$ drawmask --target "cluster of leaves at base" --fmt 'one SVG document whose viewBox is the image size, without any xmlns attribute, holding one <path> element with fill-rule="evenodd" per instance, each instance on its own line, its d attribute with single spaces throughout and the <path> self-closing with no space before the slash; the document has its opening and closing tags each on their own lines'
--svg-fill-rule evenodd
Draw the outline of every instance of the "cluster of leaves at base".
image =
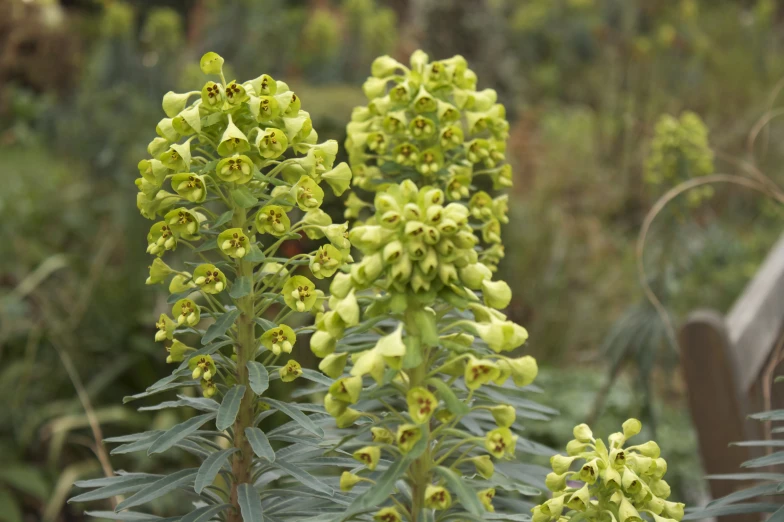
<svg viewBox="0 0 784 522">
<path fill-rule="evenodd" d="M 322 384 L 331 382 L 318 373 L 303 369 L 294 359 L 277 366 L 278 358 L 291 352 L 302 327 L 283 323 L 292 313 L 316 313 L 326 300 L 310 279 L 296 270 L 307 267 L 315 278 L 329 277 L 349 256 L 345 225 L 336 224 L 319 208 L 325 196 L 321 185 L 328 184 L 337 195 L 347 189 L 351 174 L 345 163 L 333 167 L 338 145 L 333 140 L 320 144 L 307 112 L 300 109 L 301 101 L 285 84 L 265 74 L 247 82 L 225 81 L 221 56 L 208 52 L 199 63 L 204 74 L 218 76 L 220 81 L 207 81 L 199 91 L 165 94 L 162 104 L 166 116 L 156 127 L 157 136 L 147 148 L 152 158 L 139 162 L 137 206 L 144 217 L 159 220 L 149 229 L 147 252 L 154 256 L 146 284 L 169 283 L 171 312 L 158 318 L 155 340 L 166 345 L 169 363 L 179 364 L 172 373 L 127 401 L 181 389 L 176 399 L 140 409 L 145 411 L 187 407 L 200 413 L 171 428 L 108 439 L 119 444 L 112 454 L 146 451 L 150 456 L 177 448 L 202 459 L 202 465 L 165 476 L 131 472 L 77 484 L 94 490 L 76 496 L 71 502 L 87 502 L 127 495 L 116 508 L 117 515 L 94 511 L 93 516 L 145 520 L 153 516 L 126 510 L 149 503 L 174 490 L 185 490 L 196 497 L 187 520 L 206 520 L 238 505 L 245 520 L 260 520 L 263 512 L 276 519 L 295 519 L 323 512 L 323 504 L 330 505 L 338 480 L 311 474 L 335 463 L 314 458 L 314 447 L 324 439 L 320 422 L 330 417 L 299 404 L 281 402 L 265 396 L 271 380 L 289 382 L 301 377 Z M 275 256 L 284 240 L 299 240 L 301 232 L 313 239 L 328 238 L 317 251 L 288 258 Z M 182 269 L 173 268 L 161 258 L 184 245 L 191 257 Z M 258 426 L 261 421 L 278 411 L 292 420 L 266 434 Z M 237 460 L 250 467 L 252 482 L 239 484 L 230 464 Z M 242 404 L 249 404 L 253 418 L 242 434 L 234 433 Z M 250 462 L 236 443 L 238 436 L 248 441 L 253 453 Z M 188 336 L 201 339 L 201 347 L 190 347 L 183 341 Z M 302 501 L 295 505 L 279 501 L 281 493 Z M 205 397 L 193 398 L 192 388 L 200 387 Z M 269 310 L 279 312 L 273 320 L 263 318 Z M 241 337 L 250 327 L 251 339 Z M 239 346 L 247 350 L 240 360 Z M 207 316 L 213 320 L 204 328 Z"/>
<path fill-rule="evenodd" d="M 623 430 L 608 436 L 608 446 L 600 439 L 595 439 L 589 427 L 583 423 L 574 428 L 574 439 L 567 444 L 567 456 L 556 455 L 551 458 L 552 472 L 546 477 L 546 485 L 553 493 L 553 497 L 533 509 L 533 522 L 580 520 L 622 522 L 642 522 L 641 512 L 651 517 L 656 522 L 680 521 L 684 515 L 684 505 L 666 500 L 670 494 L 670 487 L 663 479 L 667 469 L 666 461 L 660 457 L 660 449 L 653 440 L 642 444 L 623 447 L 627 440 L 639 434 L 642 427 L 638 420 L 630 419 L 623 423 Z M 570 471 L 574 462 L 582 463 L 578 471 Z"/>
</svg>

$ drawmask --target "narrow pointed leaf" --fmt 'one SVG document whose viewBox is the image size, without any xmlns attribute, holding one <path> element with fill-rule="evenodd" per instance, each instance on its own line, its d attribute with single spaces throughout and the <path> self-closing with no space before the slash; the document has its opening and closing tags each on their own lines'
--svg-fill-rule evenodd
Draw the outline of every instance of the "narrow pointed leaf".
<svg viewBox="0 0 784 522">
<path fill-rule="evenodd" d="M 212 484 L 215 478 L 229 457 L 239 449 L 236 448 L 230 448 L 213 453 L 204 461 L 197 472 L 194 487 L 195 493 L 200 494 L 208 486 Z"/>
<path fill-rule="evenodd" d="M 114 510 L 118 513 L 123 510 L 144 504 L 169 493 L 176 489 L 192 482 L 196 476 L 197 470 L 193 468 L 181 470 L 170 475 L 153 482 L 119 504 Z"/>
<path fill-rule="evenodd" d="M 439 397 L 443 400 L 446 405 L 448 410 L 457 415 L 466 415 L 469 411 L 468 406 L 456 396 L 453 390 L 442 380 L 438 378 L 433 378 L 426 381 L 436 388 Z"/>
<path fill-rule="evenodd" d="M 202 338 L 202 345 L 207 345 L 220 336 L 226 333 L 226 332 L 234 323 L 237 318 L 241 315 L 241 310 L 235 309 L 222 314 L 212 325 L 210 325 Z"/>
<path fill-rule="evenodd" d="M 207 506 L 197 509 L 186 515 L 179 522 L 207 522 L 213 519 L 215 515 L 232 506 L 228 504 L 219 504 L 221 505 Z"/>
<path fill-rule="evenodd" d="M 229 428 L 234 422 L 238 414 L 241 402 L 246 390 L 245 385 L 237 385 L 230 389 L 224 398 L 217 413 L 216 427 L 219 431 L 223 431 Z"/>
<path fill-rule="evenodd" d="M 258 457 L 266 459 L 267 461 L 271 463 L 275 461 L 275 454 L 266 436 L 262 431 L 262 430 L 256 427 L 245 428 L 245 434 L 254 452 Z"/>
<path fill-rule="evenodd" d="M 298 409 L 288 404 L 272 399 L 265 398 L 265 400 L 271 406 L 279 411 L 283 412 L 305 429 L 310 432 L 319 437 L 323 437 L 324 435 L 323 430 L 312 422 L 309 418 Z"/>
<path fill-rule="evenodd" d="M 485 511 L 475 491 L 472 490 L 462 478 L 448 468 L 440 466 L 435 468 L 436 473 L 442 476 L 447 484 L 448 489 L 454 492 L 457 496 L 460 503 L 465 510 L 475 515 L 482 515 Z"/>
<path fill-rule="evenodd" d="M 280 468 L 299 481 L 305 486 L 311 489 L 325 493 L 328 495 L 332 495 L 334 491 L 331 487 L 320 481 L 314 476 L 300 468 L 284 460 L 277 460 L 275 464 Z"/>
<path fill-rule="evenodd" d="M 151 475 L 150 477 L 136 477 L 130 480 L 106 486 L 75 496 L 68 500 L 68 503 L 77 502 L 86 502 L 110 498 L 119 495 L 123 495 L 135 492 L 141 489 L 146 485 L 156 481 L 160 478 Z"/>
<path fill-rule="evenodd" d="M 148 451 L 148 455 L 164 452 L 172 447 L 178 442 L 196 431 L 207 422 L 215 418 L 216 413 L 208 413 L 197 416 L 177 425 L 165 432 L 156 439 L 150 447 Z"/>
</svg>

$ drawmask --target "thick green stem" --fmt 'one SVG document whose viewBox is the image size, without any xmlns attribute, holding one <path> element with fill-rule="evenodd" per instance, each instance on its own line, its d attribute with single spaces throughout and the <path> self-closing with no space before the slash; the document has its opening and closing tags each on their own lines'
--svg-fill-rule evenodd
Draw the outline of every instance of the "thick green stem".
<svg viewBox="0 0 784 522">
<path fill-rule="evenodd" d="M 237 342 L 236 346 L 237 364 L 236 376 L 237 384 L 246 386 L 246 391 L 241 402 L 240 408 L 233 427 L 234 445 L 239 451 L 234 454 L 232 465 L 232 473 L 234 480 L 231 490 L 230 501 L 233 507 L 227 522 L 243 522 L 237 498 L 237 485 L 252 482 L 253 451 L 245 435 L 245 429 L 253 424 L 255 404 L 254 395 L 249 386 L 249 379 L 247 367 L 247 362 L 254 359 L 256 347 L 255 333 L 254 294 L 252 288 L 250 294 L 238 299 L 236 304 L 241 313 L 236 323 L 237 331 Z M 252 280 L 253 266 L 250 261 L 242 259 L 237 261 L 239 277 L 247 277 Z M 233 227 L 245 229 L 247 218 L 245 209 L 234 208 Z"/>
<path fill-rule="evenodd" d="M 410 472 L 412 496 L 411 517 L 411 522 L 419 522 L 425 503 L 425 489 L 430 482 L 431 466 L 432 461 L 429 443 L 422 455 L 413 462 Z M 421 342 L 417 343 L 423 351 L 422 360 L 418 366 L 411 368 L 407 371 L 409 382 L 409 389 L 415 387 L 423 385 L 427 375 L 428 354 L 426 348 L 422 345 L 420 332 L 415 320 L 416 313 L 424 313 L 421 308 L 410 308 L 405 312 L 404 321 L 407 337 L 419 337 Z M 427 436 L 431 435 L 428 430 Z"/>
</svg>

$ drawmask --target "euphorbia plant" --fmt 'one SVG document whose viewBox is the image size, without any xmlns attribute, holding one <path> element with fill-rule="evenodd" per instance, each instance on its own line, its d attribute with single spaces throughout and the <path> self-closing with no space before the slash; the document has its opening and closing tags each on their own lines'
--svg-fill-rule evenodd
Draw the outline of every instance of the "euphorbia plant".
<svg viewBox="0 0 784 522">
<path fill-rule="evenodd" d="M 630 419 L 623 423 L 622 431 L 609 435 L 607 442 L 594 438 L 592 431 L 585 423 L 577 426 L 573 429 L 574 438 L 566 445 L 567 455 L 556 455 L 551 458 L 553 472 L 547 475 L 546 485 L 553 493 L 553 497 L 533 509 L 532 522 L 542 522 L 580 520 L 600 522 L 640 522 L 644 519 L 660 522 L 678 522 L 684 517 L 684 504 L 666 500 L 670 495 L 670 487 L 663 478 L 667 470 L 667 463 L 660 455 L 660 447 L 653 441 L 624 447 L 629 439 L 639 434 L 642 427 L 638 419 Z"/>
<path fill-rule="evenodd" d="M 330 497 L 334 489 L 307 472 L 314 444 L 324 432 L 298 405 L 269 398 L 266 393 L 271 379 L 289 382 L 301 376 L 324 383 L 322 374 L 302 369 L 295 360 L 277 362 L 292 352 L 306 318 L 296 316 L 320 311 L 325 298 L 311 280 L 330 277 L 349 256 L 345 225 L 334 224 L 321 209 L 326 184 L 339 196 L 349 186 L 351 172 L 345 163 L 333 167 L 338 143 L 329 141 L 319 144 L 308 113 L 302 110 L 300 98 L 283 83 L 265 74 L 247 82 L 225 81 L 221 56 L 208 52 L 201 60 L 201 70 L 212 78 L 198 90 L 181 94 L 170 92 L 162 99 L 166 117 L 155 127 L 159 136 L 149 144 L 150 158 L 140 161 L 137 203 L 142 215 L 155 221 L 147 237 L 147 251 L 154 256 L 147 284 L 169 283 L 169 310 L 159 316 L 155 338 L 168 351 L 167 362 L 177 365 L 172 373 L 131 400 L 181 388 L 179 398 L 147 409 L 190 407 L 202 412 L 168 430 L 147 432 L 114 440 L 123 443 L 114 453 L 144 450 L 153 455 L 177 447 L 202 458 L 202 465 L 168 475 L 126 474 L 79 484 L 99 488 L 71 500 L 78 501 L 105 499 L 119 494 L 130 495 L 115 507 L 118 512 L 141 505 L 177 488 L 190 493 L 197 509 L 182 520 L 208 520 L 219 515 L 228 521 L 260 521 L 262 509 L 272 519 L 299 519 L 308 512 L 303 503 L 277 502 L 281 490 L 265 491 L 264 484 L 282 478 L 283 487 L 291 487 L 292 479 L 306 486 L 290 498 L 311 494 Z M 299 240 L 303 232 L 312 239 L 327 238 L 317 251 L 288 257 L 277 254 L 284 241 Z M 265 434 L 257 425 L 277 410 L 292 418 L 292 422 Z M 184 268 L 174 268 L 162 260 L 176 249 L 184 261 Z M 194 398 L 194 388 L 204 396 Z M 271 445 L 284 447 L 276 453 Z"/>
<path fill-rule="evenodd" d="M 474 179 L 486 174 L 497 189 L 511 184 L 510 168 L 504 161 L 508 125 L 493 90 L 476 91 L 476 77 L 461 56 L 432 63 L 420 50 L 412 55 L 410 68 L 386 56 L 376 60 L 364 89 L 370 100 L 368 106 L 355 109 L 348 131 L 347 147 L 357 186 L 372 193 L 372 203 L 352 194 L 347 202 L 347 216 L 357 218 L 369 208 L 373 214 L 352 227 L 348 238 L 364 256 L 348 270 L 337 274 L 331 285 L 330 310 L 319 317 L 310 348 L 323 359 L 320 368 L 335 380 L 325 397 L 325 410 L 336 418 L 337 427 L 348 430 L 343 446 L 362 466 L 342 474 L 341 488 L 362 490 L 343 517 L 368 517 L 381 522 L 480 519 L 486 511 L 492 511 L 496 487 L 515 488 L 513 481 L 494 469 L 493 460 L 514 458 L 519 426 L 515 406 L 531 407 L 515 388 L 531 384 L 538 371 L 533 357 L 504 355 L 525 343 L 527 332 L 499 311 L 510 303 L 511 291 L 504 281 L 493 281 L 493 271 L 502 254 L 499 225 L 506 220 L 506 198 L 475 189 Z"/>
</svg>

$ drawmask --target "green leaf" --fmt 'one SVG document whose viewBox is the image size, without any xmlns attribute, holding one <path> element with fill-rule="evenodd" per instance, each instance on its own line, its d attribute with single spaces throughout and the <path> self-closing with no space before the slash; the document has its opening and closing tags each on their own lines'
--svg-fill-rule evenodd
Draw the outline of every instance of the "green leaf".
<svg viewBox="0 0 784 522">
<path fill-rule="evenodd" d="M 448 410 L 457 415 L 464 415 L 468 414 L 470 410 L 468 406 L 456 396 L 452 389 L 443 381 L 440 379 L 435 377 L 427 380 L 427 383 L 436 388 L 438 397 L 444 400 Z"/>
<path fill-rule="evenodd" d="M 179 381 L 170 383 L 154 390 L 142 392 L 131 396 L 126 396 L 122 399 L 124 404 L 140 398 L 143 398 L 174 389 L 198 385 L 198 381 L 194 380 L 189 380 L 187 381 Z M 185 361 L 186 365 L 187 367 L 187 361 Z"/>
<path fill-rule="evenodd" d="M 156 480 L 162 477 L 161 475 L 156 475 L 144 473 L 128 473 L 109 477 L 103 477 L 92 479 L 75 481 L 74 486 L 81 488 L 95 488 L 118 484 L 142 477 L 154 477 Z"/>
<path fill-rule="evenodd" d="M 240 507 L 241 514 L 244 522 L 263 522 L 263 512 L 260 495 L 251 484 L 246 483 L 237 485 L 237 496 Z"/>
<path fill-rule="evenodd" d="M 262 364 L 256 361 L 249 361 L 246 365 L 249 373 L 249 383 L 251 388 L 255 394 L 260 396 L 269 388 L 269 376 L 266 367 Z"/>
<path fill-rule="evenodd" d="M 264 400 L 274 408 L 289 416 L 293 420 L 298 423 L 301 427 L 312 433 L 318 437 L 323 437 L 324 435 L 323 430 L 312 422 L 309 418 L 298 409 L 286 403 L 272 399 L 266 398 Z"/>
<path fill-rule="evenodd" d="M 330 496 L 334 494 L 334 490 L 330 487 L 306 471 L 288 462 L 284 459 L 276 460 L 275 465 L 299 481 L 305 486 L 309 488 L 326 494 Z"/>
<path fill-rule="evenodd" d="M 23 519 L 21 509 L 10 492 L 4 489 L 0 489 L 0 519 L 4 522 L 22 522 Z"/>
<path fill-rule="evenodd" d="M 485 511 L 475 491 L 467 485 L 467 483 L 458 475 L 449 469 L 438 465 L 435 469 L 436 473 L 442 476 L 446 482 L 449 490 L 455 492 L 463 508 L 475 515 L 481 515 Z"/>
<path fill-rule="evenodd" d="M 749 468 L 753 468 L 770 466 L 784 463 L 784 451 L 780 451 L 772 454 L 761 457 L 756 458 L 742 463 L 740 467 Z"/>
<path fill-rule="evenodd" d="M 42 474 L 38 469 L 21 465 L 8 464 L 0 468 L 0 482 L 16 490 L 27 494 L 40 500 L 49 500 L 50 487 Z"/>
<path fill-rule="evenodd" d="M 232 210 L 228 210 L 221 214 L 216 220 L 212 228 L 215 229 L 223 225 L 231 220 L 233 216 L 233 208 Z"/>
<path fill-rule="evenodd" d="M 196 476 L 194 487 L 195 493 L 200 494 L 208 486 L 212 484 L 215 478 L 229 457 L 239 449 L 236 448 L 229 448 L 211 454 L 201 465 Z"/>
<path fill-rule="evenodd" d="M 202 345 L 206 346 L 214 340 L 225 333 L 234 323 L 237 318 L 241 315 L 241 311 L 238 309 L 234 309 L 219 316 L 217 320 L 213 324 L 209 326 L 206 332 L 202 338 Z"/>
<path fill-rule="evenodd" d="M 736 491 L 725 496 L 714 500 L 708 503 L 706 507 L 709 508 L 722 505 L 731 504 L 737 501 L 751 499 L 760 496 L 773 495 L 776 491 L 779 484 L 773 483 L 766 483 Z"/>
<path fill-rule="evenodd" d="M 115 512 L 117 512 L 149 502 L 193 481 L 197 473 L 196 468 L 188 468 L 190 469 L 181 470 L 170 475 L 162 478 L 145 487 L 116 506 Z"/>
<path fill-rule="evenodd" d="M 123 444 L 111 450 L 110 454 L 112 455 L 125 454 L 148 449 L 165 431 L 157 430 L 150 433 L 146 436 L 135 441 L 125 444 Z"/>
<path fill-rule="evenodd" d="M 197 509 L 186 515 L 181 518 L 180 522 L 208 522 L 213 519 L 215 515 L 232 506 L 229 504 L 218 504 L 220 505 L 207 506 Z"/>
<path fill-rule="evenodd" d="M 164 452 L 172 447 L 178 442 L 191 434 L 197 430 L 203 425 L 216 417 L 216 413 L 207 413 L 191 418 L 186 421 L 176 425 L 158 437 L 153 443 L 148 451 L 148 455 Z"/>
<path fill-rule="evenodd" d="M 245 260 L 254 263 L 258 263 L 264 261 L 265 257 L 263 253 L 260 249 L 256 244 L 251 244 L 249 252 L 242 258 Z"/>
<path fill-rule="evenodd" d="M 236 279 L 235 280 L 229 292 L 230 297 L 234 299 L 238 299 L 246 296 L 250 293 L 251 289 L 251 280 L 249 276 L 243 276 Z"/>
<path fill-rule="evenodd" d="M 237 385 L 230 389 L 225 396 L 217 413 L 216 426 L 219 432 L 228 429 L 234 423 L 240 408 L 241 402 L 246 390 L 245 385 Z"/>
<path fill-rule="evenodd" d="M 711 480 L 739 480 L 743 481 L 748 480 L 765 480 L 784 481 L 784 474 L 778 473 L 758 472 L 760 473 L 742 473 L 722 474 L 708 475 L 704 478 Z"/>
<path fill-rule="evenodd" d="M 172 374 L 161 379 L 150 386 L 146 388 L 146 391 L 153 391 L 164 386 L 169 384 L 175 381 L 181 377 L 186 377 L 191 375 L 191 371 L 187 368 L 175 370 Z"/>
<path fill-rule="evenodd" d="M 241 208 L 245 209 L 250 208 L 257 204 L 259 200 L 251 194 L 248 188 L 244 186 L 240 186 L 242 187 L 229 191 L 234 202 Z"/>
<path fill-rule="evenodd" d="M 90 517 L 123 522 L 164 522 L 168 520 L 155 515 L 144 513 L 127 511 L 123 513 L 116 513 L 109 511 L 90 511 L 85 513 L 85 515 Z"/>
<path fill-rule="evenodd" d="M 119 495 L 135 492 L 141 489 L 145 486 L 160 479 L 160 476 L 146 476 L 142 477 L 134 477 L 128 480 L 106 486 L 75 496 L 68 500 L 68 503 L 79 502 L 86 502 L 110 498 Z"/>
<path fill-rule="evenodd" d="M 266 436 L 261 429 L 254 427 L 245 428 L 245 434 L 256 456 L 266 459 L 267 461 L 271 463 L 275 461 L 275 453 L 270 444 Z"/>
</svg>

